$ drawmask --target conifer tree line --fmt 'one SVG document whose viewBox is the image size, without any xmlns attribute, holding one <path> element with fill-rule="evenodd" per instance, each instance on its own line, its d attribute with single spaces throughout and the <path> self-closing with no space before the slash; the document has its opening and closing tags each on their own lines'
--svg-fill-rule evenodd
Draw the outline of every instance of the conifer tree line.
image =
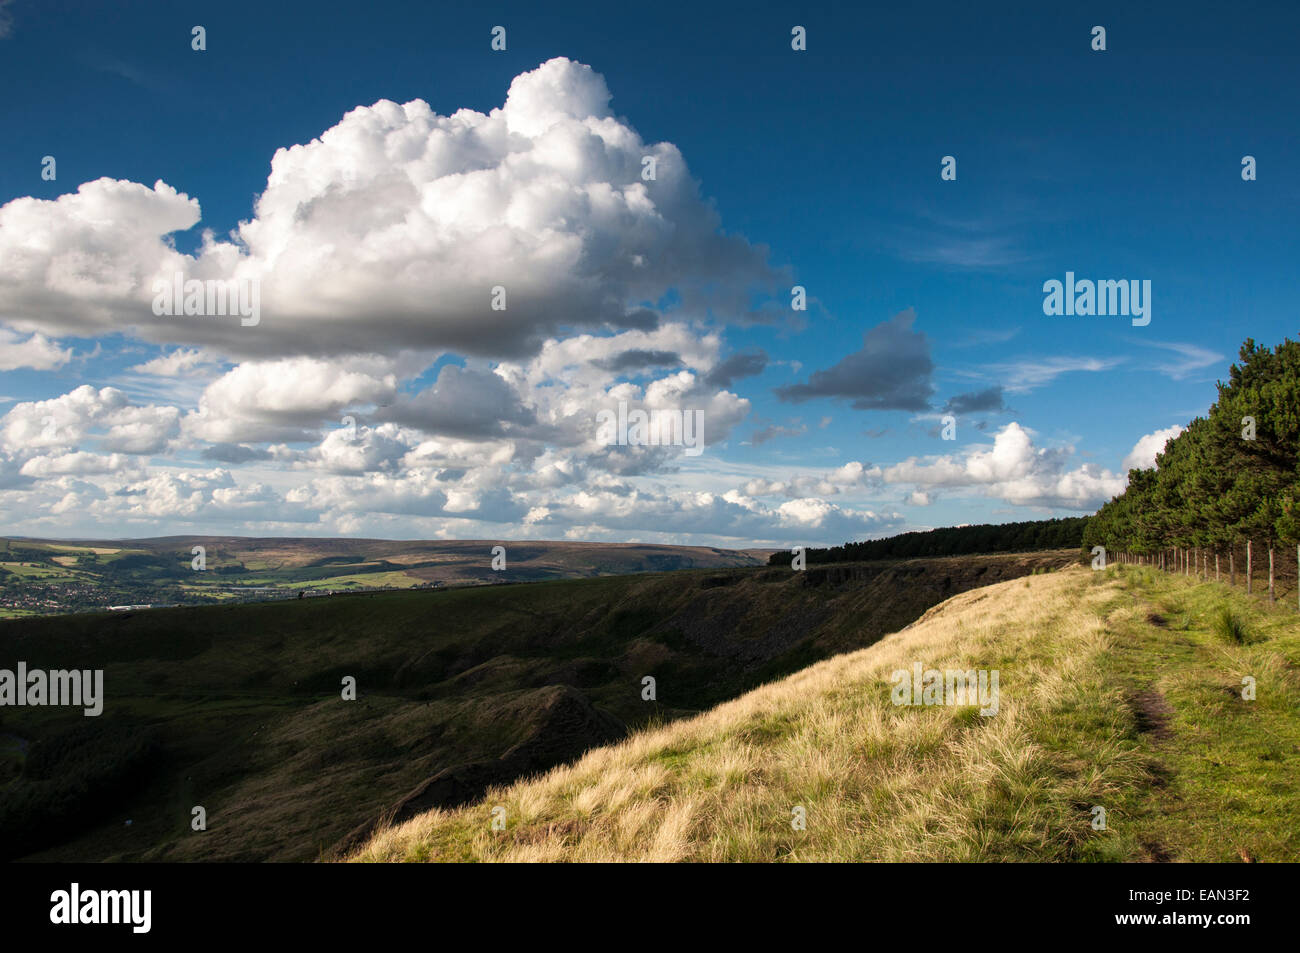
<svg viewBox="0 0 1300 953">
<path fill-rule="evenodd" d="M 1042 520 L 1007 523 L 970 525 L 909 532 L 881 539 L 846 543 L 835 547 L 806 549 L 806 559 L 809 564 L 888 559 L 1072 549 L 1079 546 L 1089 517 L 1067 517 Z M 789 565 L 793 555 L 791 551 L 773 553 L 769 560 L 770 565 Z"/>
<path fill-rule="evenodd" d="M 1300 343 L 1288 338 L 1272 349 L 1247 338 L 1225 381 L 1218 382 L 1218 396 L 1205 417 L 1197 417 L 1157 455 L 1155 469 L 1131 469 L 1127 490 L 1104 505 L 1084 528 L 1084 551 L 1104 546 L 1109 561 L 1141 564 L 1236 584 L 1240 575 L 1249 592 L 1266 559 L 1269 597 L 1274 600 L 1276 569 L 1281 553 L 1294 551 L 1300 566 Z"/>
</svg>

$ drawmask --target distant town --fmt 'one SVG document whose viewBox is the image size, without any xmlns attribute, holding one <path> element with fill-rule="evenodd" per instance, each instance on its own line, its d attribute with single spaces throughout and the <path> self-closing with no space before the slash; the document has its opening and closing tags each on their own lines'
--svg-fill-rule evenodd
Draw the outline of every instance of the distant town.
<svg viewBox="0 0 1300 953">
<path fill-rule="evenodd" d="M 769 551 L 744 552 L 698 547 L 535 542 L 502 545 L 491 541 L 418 541 L 170 537 L 153 539 L 112 541 L 0 539 L 0 618 L 103 611 L 123 612 L 170 607 L 314 598 L 356 593 L 485 585 L 659 570 L 757 565 Z M 494 547 L 503 551 L 496 560 L 491 556 Z"/>
</svg>

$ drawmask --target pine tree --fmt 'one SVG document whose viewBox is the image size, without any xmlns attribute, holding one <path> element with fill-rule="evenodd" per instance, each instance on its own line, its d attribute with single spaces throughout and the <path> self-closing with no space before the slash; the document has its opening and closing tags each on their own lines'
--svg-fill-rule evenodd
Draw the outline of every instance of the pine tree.
<svg viewBox="0 0 1300 953">
<path fill-rule="evenodd" d="M 1104 505 L 1090 521 L 1082 534 L 1086 551 L 1099 544 L 1128 561 L 1150 561 L 1169 570 L 1208 579 L 1210 555 L 1214 556 L 1216 580 L 1220 576 L 1220 557 L 1226 550 L 1231 584 L 1236 582 L 1235 551 L 1243 542 L 1247 553 L 1246 584 L 1248 593 L 1253 587 L 1255 544 L 1261 544 L 1269 551 L 1269 599 L 1275 598 L 1275 552 L 1277 544 L 1296 545 L 1300 563 L 1300 343 L 1288 339 L 1271 350 L 1247 338 L 1225 381 L 1219 381 L 1217 398 L 1206 417 L 1197 417 L 1157 455 L 1155 470 L 1131 470 L 1127 490 Z"/>
</svg>

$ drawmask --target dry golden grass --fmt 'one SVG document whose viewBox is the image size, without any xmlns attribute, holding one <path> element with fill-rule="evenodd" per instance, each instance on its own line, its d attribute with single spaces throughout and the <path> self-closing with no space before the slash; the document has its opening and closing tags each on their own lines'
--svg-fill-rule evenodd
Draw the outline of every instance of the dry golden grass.
<svg viewBox="0 0 1300 953">
<path fill-rule="evenodd" d="M 1090 827 L 1090 807 L 1147 778 L 1147 762 L 1118 687 L 1102 684 L 1096 662 L 1111 644 L 1101 607 L 1117 596 L 1117 582 L 1073 569 L 1009 582 L 958 595 L 870 648 L 832 658 L 701 714 L 590 752 L 576 763 L 489 793 L 483 801 L 455 810 L 436 810 L 379 833 L 350 859 L 360 861 L 754 861 L 1069 860 L 1095 848 L 1099 835 Z M 1001 701 L 996 715 L 983 718 L 975 707 L 900 707 L 891 703 L 892 673 L 918 662 L 933 669 L 998 669 Z M 491 830 L 491 810 L 505 807 L 506 830 Z M 796 806 L 806 811 L 806 830 L 796 830 L 791 822 Z"/>
</svg>

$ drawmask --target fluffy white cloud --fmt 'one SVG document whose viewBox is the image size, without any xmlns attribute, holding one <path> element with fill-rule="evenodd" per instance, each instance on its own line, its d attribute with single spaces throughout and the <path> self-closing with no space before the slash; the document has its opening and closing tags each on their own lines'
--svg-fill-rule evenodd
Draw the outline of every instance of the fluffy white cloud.
<svg viewBox="0 0 1300 953">
<path fill-rule="evenodd" d="M 207 386 L 200 399 L 198 409 L 185 418 L 186 433 L 212 443 L 226 443 L 311 440 L 324 421 L 339 421 L 342 410 L 360 405 L 392 403 L 397 393 L 396 365 L 388 359 L 358 355 L 345 359 L 327 360 L 305 357 L 243 362 Z"/>
<path fill-rule="evenodd" d="M 739 493 L 676 492 L 658 493 L 628 487 L 599 490 L 584 490 L 537 508 L 528 515 L 533 526 L 571 526 L 570 534 L 614 530 L 625 534 L 670 534 L 741 541 L 762 540 L 783 545 L 811 541 L 838 541 L 855 536 L 881 534 L 902 525 L 899 515 L 847 509 L 816 499 L 790 500 L 773 509 Z"/>
<path fill-rule="evenodd" d="M 647 320 L 632 305 L 677 290 L 686 313 L 702 314 L 709 308 L 745 317 L 753 291 L 776 288 L 764 252 L 720 231 L 717 213 L 701 197 L 679 151 L 670 143 L 648 143 L 609 110 L 610 94 L 601 76 L 582 64 L 558 57 L 514 78 L 503 106 L 485 114 L 466 109 L 440 117 L 423 100 L 358 107 L 311 142 L 277 150 L 253 216 L 223 242 L 207 232 L 197 256 L 180 255 L 170 244 L 170 233 L 190 229 L 201 219 L 198 201 L 168 186 L 99 179 L 55 200 L 17 199 L 0 208 L 0 312 L 17 329 L 95 334 L 133 329 L 145 339 L 208 345 L 221 353 L 250 357 L 310 354 L 393 353 L 400 349 L 449 350 L 472 355 L 517 356 L 535 352 L 546 335 L 562 327 L 634 326 Z M 261 323 L 245 328 L 237 318 L 154 315 L 154 280 L 170 281 L 177 270 L 199 280 L 260 281 Z M 642 180 L 642 156 L 655 157 L 656 177 Z M 506 289 L 506 310 L 490 307 L 495 286 Z"/>
<path fill-rule="evenodd" d="M 6 449 L 15 452 L 27 452 L 58 448 L 70 448 L 81 442 L 95 425 L 113 412 L 128 406 L 129 402 L 123 391 L 110 387 L 97 389 L 89 385 L 83 385 L 68 393 L 48 400 L 17 403 L 0 420 L 0 439 Z"/>
<path fill-rule="evenodd" d="M 105 415 L 103 421 L 107 426 L 107 432 L 100 441 L 102 448 L 133 454 L 154 454 L 164 450 L 171 439 L 178 435 L 180 427 L 180 411 L 177 407 L 149 405 L 124 407 Z"/>
<path fill-rule="evenodd" d="M 131 368 L 110 387 L 81 386 L 61 396 L 16 404 L 0 420 L 0 516 L 10 525 L 129 527 L 143 533 L 274 531 L 286 527 L 381 535 L 480 536 L 506 528 L 509 536 L 817 545 L 900 530 L 904 521 L 881 498 L 927 507 L 943 488 L 1024 504 L 1083 509 L 1122 489 L 1124 477 L 1072 461 L 1072 448 L 1036 448 L 1031 432 L 1012 423 L 989 445 L 884 468 L 857 460 L 812 474 L 726 461 L 721 450 L 750 414 L 750 402 L 731 390 L 778 363 L 761 350 L 732 353 L 713 321 L 743 319 L 778 283 L 763 251 L 723 232 L 674 145 L 646 142 L 612 111 L 605 81 L 586 66 L 558 58 L 515 78 L 501 108 L 439 116 L 424 102 L 380 102 L 353 110 L 314 140 L 277 151 L 252 216 L 224 240 L 208 232 L 194 255 L 177 252 L 172 236 L 200 224 L 199 202 L 167 185 L 98 180 L 51 201 L 22 198 L 0 208 L 0 367 L 56 370 L 74 357 L 59 336 L 124 334 L 175 347 Z M 932 367 L 928 343 L 906 312 L 868 332 L 861 350 L 779 392 L 785 399 L 842 398 L 863 409 L 930 407 Z M 152 284 L 178 271 L 192 278 L 259 281 L 262 321 L 246 328 L 235 318 L 154 316 Z M 610 447 L 598 438 L 597 415 L 620 405 L 703 414 L 704 458 L 687 457 L 680 447 Z M 1103 371 L 1115 362 L 1061 359 L 1000 368 L 1023 393 L 1069 371 Z M 1163 431 L 1141 439 L 1126 462 L 1149 460 Z M 991 389 L 953 398 L 953 407 L 992 404 Z M 496 285 L 506 289 L 506 310 L 489 306 Z M 655 180 L 642 179 L 643 156 L 657 160 Z M 663 299 L 679 302 L 665 315 L 644 306 Z"/>
<path fill-rule="evenodd" d="M 61 349 L 42 334 L 35 333 L 24 339 L 19 334 L 4 328 L 0 328 L 0 371 L 10 371 L 22 368 L 29 368 L 37 370 L 51 370 L 60 368 L 71 359 L 73 353 L 71 349 Z"/>
<path fill-rule="evenodd" d="M 501 108 L 439 116 L 422 100 L 358 107 L 312 142 L 278 150 L 252 216 L 225 241 L 207 232 L 196 255 L 176 252 L 171 235 L 200 223 L 199 202 L 171 187 L 101 179 L 51 201 L 23 198 L 0 208 L 0 313 L 7 324 L 0 350 L 28 366 L 54 366 L 70 357 L 44 335 L 125 333 L 180 346 L 131 368 L 120 389 L 84 386 L 60 397 L 16 405 L 0 422 L 0 506 L 89 515 L 107 525 L 199 526 L 205 521 L 319 522 L 345 531 L 393 517 L 436 528 L 505 521 L 568 535 L 580 519 L 591 531 L 709 532 L 740 537 L 777 531 L 857 532 L 877 526 L 875 514 L 817 505 L 802 485 L 785 511 L 746 497 L 640 489 L 635 482 L 674 472 L 685 462 L 680 447 L 609 447 L 597 439 L 597 413 L 626 401 L 629 407 L 703 414 L 705 450 L 722 444 L 749 413 L 749 402 L 727 389 L 733 379 L 760 372 L 767 356 L 749 353 L 722 363 L 722 337 L 701 325 L 716 317 L 752 319 L 754 294 L 776 290 L 765 251 L 724 233 L 673 144 L 647 143 L 609 108 L 610 94 L 598 73 L 558 58 L 515 78 Z M 244 328 L 236 318 L 156 316 L 153 285 L 179 271 L 189 278 L 259 281 L 262 321 Z M 423 370 L 444 353 L 464 357 L 424 385 Z M 167 455 L 174 459 L 147 472 L 130 470 L 133 455 Z M 171 395 L 178 406 L 141 405 L 126 392 Z M 679 304 L 668 318 L 642 306 L 670 294 Z M 858 477 L 831 474 L 818 483 L 833 490 Z M 506 310 L 489 307 L 495 285 L 505 287 Z M 655 159 L 655 178 L 642 179 L 645 155 Z M 149 378 L 188 378 L 165 388 Z M 206 470 L 196 459 L 232 465 Z"/>
<path fill-rule="evenodd" d="M 878 486 L 881 481 L 881 468 L 857 461 L 851 461 L 834 470 L 818 475 L 797 475 L 781 482 L 760 478 L 747 481 L 742 490 L 745 495 L 757 497 L 768 496 L 806 497 L 811 494 L 822 496 L 831 496 L 850 490 Z"/>
<path fill-rule="evenodd" d="M 1124 460 L 1122 465 L 1125 475 L 1132 469 L 1148 469 L 1154 467 L 1156 455 L 1163 451 L 1166 443 L 1180 434 L 1184 428 L 1178 424 L 1146 435 L 1139 439 Z"/>
<path fill-rule="evenodd" d="M 317 515 L 307 512 L 293 500 L 258 482 L 238 483 L 230 471 L 223 467 L 209 470 L 156 469 L 143 479 L 131 480 L 115 488 L 102 499 L 92 504 L 91 512 L 103 521 L 137 521 L 145 525 L 155 525 L 159 520 L 170 526 L 195 524 L 205 520 L 211 523 L 243 521 L 314 522 Z"/>
<path fill-rule="evenodd" d="M 991 448 L 975 447 L 958 454 L 920 459 L 914 457 L 883 469 L 883 479 L 889 483 L 911 484 L 922 490 L 939 487 L 976 489 L 984 495 L 1016 504 L 1090 510 L 1124 489 L 1127 479 L 1088 462 L 1070 470 L 1069 461 L 1073 451 L 1068 448 L 1040 448 L 1035 446 L 1030 431 L 1013 422 L 998 430 Z"/>
<path fill-rule="evenodd" d="M 34 477 L 46 477 L 58 475 L 83 475 L 113 473 L 124 469 L 128 462 L 126 457 L 120 454 L 100 455 L 82 451 L 63 454 L 33 457 L 24 463 L 21 469 L 22 475 Z"/>
<path fill-rule="evenodd" d="M 100 449 L 114 452 L 113 459 L 119 454 L 147 455 L 163 452 L 179 431 L 180 412 L 176 407 L 132 404 L 122 391 L 111 387 L 97 389 L 89 385 L 83 385 L 68 393 L 48 400 L 18 403 L 0 419 L 0 446 L 18 457 L 32 460 L 44 454 L 48 461 L 23 467 L 22 472 L 29 475 L 51 472 L 83 472 L 75 470 L 49 470 L 51 460 L 59 455 L 53 451 L 70 451 L 86 442 L 92 442 Z"/>
<path fill-rule="evenodd" d="M 202 349 L 178 349 L 131 368 L 133 372 L 159 376 L 174 377 L 209 362 Z"/>
<path fill-rule="evenodd" d="M 185 267 L 185 261 L 165 239 L 172 232 L 188 229 L 199 220 L 199 204 L 159 181 L 152 189 L 136 183 L 102 179 L 81 185 L 77 192 L 49 200 L 18 198 L 0 208 L 0 310 L 8 323 L 25 330 L 49 330 L 87 335 L 127 330 L 132 324 L 157 324 L 150 307 L 152 279 Z"/>
<path fill-rule="evenodd" d="M 399 467 L 418 440 L 418 435 L 392 424 L 385 424 L 374 428 L 362 426 L 340 428 L 329 431 L 318 446 L 303 454 L 292 455 L 281 452 L 281 456 L 294 460 L 294 466 L 304 469 L 314 469 L 343 474 L 348 473 L 359 474 L 378 470 L 393 469 Z"/>
</svg>

